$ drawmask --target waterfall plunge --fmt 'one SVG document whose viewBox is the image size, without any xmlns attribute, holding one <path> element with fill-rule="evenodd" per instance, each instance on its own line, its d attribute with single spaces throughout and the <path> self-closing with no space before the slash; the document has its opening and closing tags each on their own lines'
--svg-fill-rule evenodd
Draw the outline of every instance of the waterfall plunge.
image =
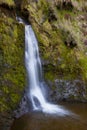
<svg viewBox="0 0 87 130">
<path fill-rule="evenodd" d="M 33 108 L 33 110 L 44 111 L 42 112 L 53 114 L 57 114 L 57 113 L 61 115 L 66 115 L 70 113 L 66 110 L 65 110 L 59 106 L 57 105 L 52 104 L 48 102 L 47 101 L 44 96 L 43 91 L 42 93 L 41 86 L 43 85 L 41 80 L 42 78 L 42 68 L 40 59 L 39 55 L 38 44 L 37 40 L 31 26 L 29 25 L 25 25 L 25 58 L 26 68 L 28 76 L 28 82 L 29 80 L 28 87 L 28 96 L 31 101 Z"/>
</svg>

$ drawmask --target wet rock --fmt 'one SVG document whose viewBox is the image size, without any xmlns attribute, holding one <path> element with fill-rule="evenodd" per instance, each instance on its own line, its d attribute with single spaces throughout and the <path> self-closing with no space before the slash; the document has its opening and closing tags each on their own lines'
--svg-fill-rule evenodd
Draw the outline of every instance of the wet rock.
<svg viewBox="0 0 87 130">
<path fill-rule="evenodd" d="M 25 94 L 18 106 L 16 110 L 14 111 L 13 116 L 14 118 L 18 118 L 24 114 L 30 111 L 29 102 L 28 103 L 28 98 Z"/>
<path fill-rule="evenodd" d="M 79 80 L 68 81 L 66 80 L 60 80 L 56 79 L 54 83 L 48 82 L 49 85 L 51 89 L 50 94 L 51 97 L 53 101 L 57 101 L 55 102 L 62 101 L 73 101 L 76 102 L 74 101 L 81 102 L 87 102 L 87 99 L 86 86 L 87 85 L 83 84 L 85 83 Z M 52 85 L 53 86 L 54 84 L 55 88 L 53 89 Z"/>
</svg>

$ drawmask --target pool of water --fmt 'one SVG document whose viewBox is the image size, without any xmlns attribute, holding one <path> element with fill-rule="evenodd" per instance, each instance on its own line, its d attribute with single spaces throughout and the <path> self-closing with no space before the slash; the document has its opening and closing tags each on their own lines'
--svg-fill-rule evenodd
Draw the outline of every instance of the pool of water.
<svg viewBox="0 0 87 130">
<path fill-rule="evenodd" d="M 27 113 L 14 121 L 11 127 L 11 130 L 87 130 L 87 104 L 79 103 L 61 103 L 60 105 L 66 108 L 66 110 L 68 110 L 72 112 L 73 114 L 74 112 L 73 116 L 72 114 L 64 116 L 60 116 L 60 114 L 51 115 L 40 112 L 33 112 Z"/>
</svg>

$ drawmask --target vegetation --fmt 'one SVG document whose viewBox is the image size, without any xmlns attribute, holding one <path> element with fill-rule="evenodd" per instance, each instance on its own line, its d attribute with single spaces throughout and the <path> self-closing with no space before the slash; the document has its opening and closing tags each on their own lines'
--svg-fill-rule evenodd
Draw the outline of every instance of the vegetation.
<svg viewBox="0 0 87 130">
<path fill-rule="evenodd" d="M 24 59 L 24 26 L 17 23 L 12 17 L 8 16 L 7 16 L 3 13 L 1 13 L 0 22 L 1 27 L 0 28 L 0 106 L 3 106 L 1 107 L 0 108 L 0 113 L 2 111 L 12 110 L 16 107 L 20 100 L 24 89 L 25 83 L 25 76 Z"/>
<path fill-rule="evenodd" d="M 41 0 L 37 2 L 38 3 L 32 2 L 23 7 L 22 9 L 25 8 L 29 11 L 30 17 L 31 18 L 30 20 L 39 42 L 41 57 L 42 55 L 42 59 L 46 60 L 50 63 L 54 65 L 54 71 L 56 71 L 56 73 L 54 77 L 54 79 L 57 77 L 71 79 L 82 78 L 82 80 L 87 80 L 86 74 L 87 75 L 86 65 L 85 65 L 87 62 L 85 59 L 86 59 L 86 52 L 87 50 L 85 44 L 84 46 L 84 41 L 85 41 L 87 37 L 84 34 L 86 30 L 84 29 L 83 28 L 84 23 L 86 23 L 86 19 L 85 14 L 86 10 L 81 1 L 72 1 L 71 6 L 72 10 L 68 8 L 69 5 L 67 4 L 66 8 L 59 0 L 53 3 L 53 1 L 49 2 Z M 49 70 L 47 75 L 47 71 L 46 72 L 46 78 L 51 72 L 51 75 L 53 70 L 49 69 L 46 69 Z M 84 7 L 84 12 L 82 12 L 82 10 Z M 57 8 L 61 6 L 63 8 Z M 46 68 L 48 67 L 49 68 L 49 65 L 47 65 Z M 50 76 L 49 75 L 47 79 L 49 79 Z M 77 3 L 76 5 L 74 4 Z M 78 7 L 75 6 L 77 5 Z"/>
<path fill-rule="evenodd" d="M 87 83 L 87 14 L 86 16 L 87 10 L 87 1 L 85 0 L 72 0 L 67 3 L 67 1 L 64 5 L 64 2 L 60 0 L 37 0 L 28 0 L 23 0 L 18 2 L 21 4 L 20 6 L 21 9 L 19 11 L 17 7 L 17 12 L 22 15 L 29 16 L 28 20 L 31 23 L 36 35 L 39 42 L 40 52 L 41 57 L 44 62 L 43 69 L 44 67 L 45 74 L 44 72 L 45 78 L 45 80 L 49 80 L 53 82 L 57 79 L 61 79 L 72 80 L 79 79 Z M 24 56 L 24 27 L 22 24 L 18 24 L 16 20 L 15 21 L 16 13 L 16 8 L 11 12 L 9 8 L 5 8 L 5 4 L 9 7 L 14 7 L 16 6 L 14 0 L 0 0 L 0 26 L 1 24 L 0 33 L 0 75 L 0 107 L 1 105 L 0 111 L 10 110 L 15 108 L 19 102 L 23 92 L 25 85 L 25 79 Z M 26 11 L 28 15 L 25 14 Z"/>
<path fill-rule="evenodd" d="M 14 0 L 0 0 L 0 5 L 4 4 L 9 6 L 10 7 L 14 7 L 15 5 Z"/>
<path fill-rule="evenodd" d="M 24 6 L 24 4 L 23 3 L 22 10 L 26 9 L 29 14 L 29 20 L 31 23 L 36 34 L 38 41 L 39 41 L 40 53 L 43 62 L 44 73 L 45 79 L 49 84 L 49 80 L 52 84 L 51 88 L 52 86 L 53 92 L 55 88 L 55 83 L 56 79 L 60 79 L 64 80 L 68 82 L 78 80 L 85 86 L 85 84 L 87 84 L 87 39 L 87 33 L 86 28 L 87 30 L 87 24 L 86 19 L 87 21 L 86 15 L 87 9 L 87 3 L 86 1 L 76 0 L 64 1 L 66 2 L 59 0 L 52 1 L 54 0 L 49 1 L 45 0 L 39 0 L 38 2 L 32 1 Z M 81 88 L 82 85 L 75 86 L 76 87 L 78 91 L 77 93 L 70 94 L 69 95 L 70 100 L 75 100 L 73 99 L 79 100 L 79 97 L 80 95 L 81 96 L 80 100 L 84 100 L 87 101 L 87 87 L 85 87 Z M 79 91 L 80 87 L 82 91 L 83 92 L 78 96 Z M 62 90 L 62 94 L 65 90 L 68 88 L 66 88 Z M 81 95 L 84 93 L 85 97 Z M 74 95 L 76 94 L 77 96 Z"/>
</svg>

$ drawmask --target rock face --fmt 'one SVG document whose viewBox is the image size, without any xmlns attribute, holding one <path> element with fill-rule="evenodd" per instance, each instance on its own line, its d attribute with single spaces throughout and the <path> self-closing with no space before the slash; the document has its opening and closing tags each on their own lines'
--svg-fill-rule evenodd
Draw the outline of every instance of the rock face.
<svg viewBox="0 0 87 130">
<path fill-rule="evenodd" d="M 54 82 L 48 81 L 48 85 L 51 86 L 52 89 L 49 93 L 49 94 L 51 98 L 51 100 L 58 102 L 58 101 L 62 101 L 77 102 L 86 102 L 87 98 L 86 88 L 86 84 L 83 84 L 85 83 L 79 80 L 74 80 L 72 81 L 68 80 L 70 81 L 66 80 L 62 80 L 56 79 Z"/>
</svg>

